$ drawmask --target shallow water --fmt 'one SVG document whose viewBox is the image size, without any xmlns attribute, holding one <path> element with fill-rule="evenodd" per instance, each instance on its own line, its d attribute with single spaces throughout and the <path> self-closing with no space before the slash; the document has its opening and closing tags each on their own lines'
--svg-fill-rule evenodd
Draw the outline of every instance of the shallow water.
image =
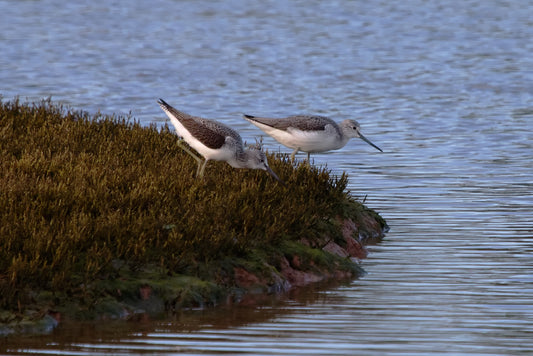
<svg viewBox="0 0 533 356">
<path fill-rule="evenodd" d="M 202 3 L 191 1 L 112 2 L 99 0 L 88 3 L 49 1 L 0 1 L 0 93 L 6 101 L 17 95 L 25 102 L 46 97 L 91 112 L 130 114 L 145 124 L 163 125 L 167 120 L 156 104 L 158 96 L 189 113 L 219 119 L 238 129 L 247 141 L 262 133 L 239 117 L 240 113 L 279 116 L 305 112 L 359 120 L 364 134 L 386 152 L 380 153 L 360 140 L 353 140 L 342 150 L 313 156 L 315 163 L 350 175 L 350 190 L 387 219 L 391 229 L 383 243 L 370 247 L 370 257 L 361 263 L 368 274 L 357 281 L 325 288 L 312 288 L 278 299 L 268 299 L 256 306 L 224 307 L 216 310 L 191 311 L 170 320 L 110 323 L 105 325 L 61 325 L 52 335 L 6 341 L 5 353 L 118 354 L 224 353 L 263 354 L 362 354 L 389 355 L 440 353 L 492 355 L 533 353 L 533 55 L 533 5 L 509 1 L 374 1 L 330 2 L 308 1 L 276 2 L 214 1 Z M 263 142 L 272 150 L 290 151 L 267 137 Z"/>
</svg>

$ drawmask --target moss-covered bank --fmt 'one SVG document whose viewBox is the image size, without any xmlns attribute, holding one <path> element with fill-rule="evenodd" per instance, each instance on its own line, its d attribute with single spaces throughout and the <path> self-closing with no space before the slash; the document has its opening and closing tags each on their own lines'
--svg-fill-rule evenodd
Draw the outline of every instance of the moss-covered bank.
<svg viewBox="0 0 533 356">
<path fill-rule="evenodd" d="M 180 149 L 174 133 L 168 128 L 144 127 L 127 118 L 96 115 L 73 111 L 46 101 L 35 104 L 22 104 L 17 100 L 1 103 L 0 111 L 0 294 L 0 334 L 22 331 L 49 331 L 61 317 L 81 319 L 126 317 L 138 312 L 161 313 L 185 307 L 204 306 L 239 300 L 245 293 L 281 291 L 291 287 L 330 278 L 357 276 L 361 271 L 352 257 L 365 257 L 361 242 L 370 237 L 380 239 L 387 224 L 380 216 L 359 202 L 346 190 L 347 176 L 335 177 L 326 169 L 302 165 L 293 166 L 285 156 L 268 155 L 270 167 L 287 183 L 287 187 L 280 185 L 263 171 L 237 170 L 222 162 L 210 162 L 203 180 L 195 179 L 196 163 Z"/>
</svg>

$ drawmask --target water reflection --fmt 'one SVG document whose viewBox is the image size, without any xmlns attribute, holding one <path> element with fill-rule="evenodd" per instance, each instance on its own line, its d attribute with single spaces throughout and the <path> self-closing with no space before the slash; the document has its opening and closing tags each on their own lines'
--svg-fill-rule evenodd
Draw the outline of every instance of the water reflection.
<svg viewBox="0 0 533 356">
<path fill-rule="evenodd" d="M 329 290 L 344 285 L 348 286 L 350 282 L 332 281 L 290 291 L 282 295 L 264 295 L 248 296 L 238 305 L 225 305 L 202 310 L 186 310 L 164 319 L 153 319 L 146 315 L 140 315 L 128 321 L 120 320 L 111 320 L 95 322 L 81 322 L 63 321 L 51 335 L 35 336 L 11 337 L 0 342 L 0 352 L 13 353 L 36 353 L 95 354 L 111 354 L 126 352 L 147 352 L 151 351 L 166 352 L 200 349 L 205 351 L 207 346 L 214 348 L 218 339 L 218 346 L 230 342 L 232 337 L 239 338 L 269 337 L 273 329 L 268 326 L 273 320 L 302 312 L 307 313 L 308 308 L 316 303 L 327 304 L 329 299 Z M 238 346 L 226 344 L 223 348 L 234 349 Z M 252 326 L 263 323 L 263 327 Z M 260 335 L 254 331 L 263 330 Z"/>
</svg>

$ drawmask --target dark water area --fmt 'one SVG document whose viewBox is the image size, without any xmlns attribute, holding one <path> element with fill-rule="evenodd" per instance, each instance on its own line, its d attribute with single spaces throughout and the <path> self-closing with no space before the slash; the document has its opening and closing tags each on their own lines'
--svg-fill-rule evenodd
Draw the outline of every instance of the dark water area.
<svg viewBox="0 0 533 356">
<path fill-rule="evenodd" d="M 391 229 L 382 243 L 370 247 L 369 257 L 361 263 L 368 273 L 361 279 L 265 300 L 254 306 L 226 306 L 213 310 L 189 311 L 167 320 L 116 322 L 97 324 L 62 324 L 50 335 L 0 341 L 0 351 L 7 354 L 63 354 L 68 355 L 121 354 L 320 354 L 405 355 L 420 354 L 523 355 L 533 353 L 533 55 L 533 4 L 516 1 L 331 1 L 252 2 L 238 1 L 177 1 L 121 2 L 0 1 L 0 93 L 4 100 L 36 101 L 46 97 L 84 111 L 131 115 L 145 125 L 164 125 L 168 120 L 155 102 L 160 97 L 188 113 L 222 120 L 239 131 L 250 142 L 263 133 L 240 118 L 240 113 L 275 117 L 299 113 L 328 115 L 338 121 L 348 118 L 358 119 L 365 135 L 386 152 L 380 153 L 356 138 L 341 150 L 312 156 L 316 165 L 326 165 L 335 173 L 346 171 L 350 177 L 349 190 L 386 218 Z M 263 143 L 270 150 L 291 152 L 266 136 Z"/>
</svg>

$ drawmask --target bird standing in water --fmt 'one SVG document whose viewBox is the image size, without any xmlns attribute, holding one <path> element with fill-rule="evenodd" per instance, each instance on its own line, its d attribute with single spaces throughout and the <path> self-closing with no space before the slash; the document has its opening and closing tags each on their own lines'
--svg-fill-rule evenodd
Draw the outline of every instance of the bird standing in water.
<svg viewBox="0 0 533 356">
<path fill-rule="evenodd" d="M 297 115 L 279 119 L 258 117 L 248 115 L 244 115 L 245 119 L 261 129 L 280 143 L 294 150 L 291 155 L 291 161 L 294 161 L 296 153 L 299 151 L 307 152 L 308 156 L 308 163 L 310 158 L 310 153 L 324 152 L 339 149 L 345 146 L 349 139 L 354 138 L 360 138 L 367 143 L 383 153 L 383 151 L 360 133 L 360 124 L 354 120 L 345 120 L 338 124 L 330 118 L 321 116 Z"/>
</svg>

